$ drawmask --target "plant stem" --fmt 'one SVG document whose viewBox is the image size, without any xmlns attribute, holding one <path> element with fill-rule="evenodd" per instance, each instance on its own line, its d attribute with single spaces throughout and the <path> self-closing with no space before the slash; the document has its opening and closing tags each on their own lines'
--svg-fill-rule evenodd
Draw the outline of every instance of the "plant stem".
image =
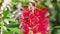
<svg viewBox="0 0 60 34">
<path fill-rule="evenodd" d="M 4 34 L 2 33 L 3 31 L 3 25 L 1 21 L 1 23 L 0 34 Z"/>
<path fill-rule="evenodd" d="M 3 30 L 1 26 L 1 34 L 3 33 Z"/>
</svg>

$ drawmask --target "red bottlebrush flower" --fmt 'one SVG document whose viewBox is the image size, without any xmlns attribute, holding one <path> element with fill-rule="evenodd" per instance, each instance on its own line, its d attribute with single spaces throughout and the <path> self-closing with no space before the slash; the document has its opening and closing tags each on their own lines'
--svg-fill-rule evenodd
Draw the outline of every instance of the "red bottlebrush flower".
<svg viewBox="0 0 60 34">
<path fill-rule="evenodd" d="M 34 13 L 32 15 L 32 11 L 27 8 L 29 7 L 25 8 L 23 7 L 22 11 L 21 9 L 22 15 L 20 17 L 20 23 L 22 23 L 22 25 L 21 29 L 23 29 L 24 34 L 29 34 L 30 30 L 31 32 L 32 30 L 33 34 L 38 34 L 38 33 L 42 34 L 46 34 L 46 32 L 50 31 L 48 30 L 48 26 L 51 25 L 49 23 L 48 16 L 46 16 L 47 10 L 47 8 L 36 8 L 34 9 Z"/>
</svg>

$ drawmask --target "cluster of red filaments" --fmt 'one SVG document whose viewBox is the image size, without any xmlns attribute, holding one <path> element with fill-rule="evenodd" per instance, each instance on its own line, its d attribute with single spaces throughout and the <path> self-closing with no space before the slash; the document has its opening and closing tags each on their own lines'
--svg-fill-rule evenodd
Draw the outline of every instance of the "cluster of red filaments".
<svg viewBox="0 0 60 34">
<path fill-rule="evenodd" d="M 46 8 L 39 8 L 35 7 L 33 12 L 31 9 L 30 11 L 28 7 L 22 7 L 21 9 L 21 13 L 23 13 L 19 16 L 20 22 L 21 27 L 20 27 L 23 31 L 24 34 L 46 34 L 49 30 L 49 24 L 50 26 L 49 21 L 49 15 L 47 15 L 48 13 L 48 9 Z"/>
</svg>

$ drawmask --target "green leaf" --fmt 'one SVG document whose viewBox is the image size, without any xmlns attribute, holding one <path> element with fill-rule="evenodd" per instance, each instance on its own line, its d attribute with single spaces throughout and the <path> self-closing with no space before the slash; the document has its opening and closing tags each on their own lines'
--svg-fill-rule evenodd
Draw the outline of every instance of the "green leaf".
<svg viewBox="0 0 60 34">
<path fill-rule="evenodd" d="M 57 28 L 60 29 L 60 26 L 56 26 L 53 28 Z"/>
<path fill-rule="evenodd" d="M 2 19 L 4 20 L 8 15 L 9 13 L 9 9 L 7 7 L 7 10 L 3 10 L 3 15 L 4 15 Z"/>
<path fill-rule="evenodd" d="M 0 27 L 1 27 L 5 24 L 3 22 L 0 22 Z"/>
<path fill-rule="evenodd" d="M 57 12 L 55 10 L 52 15 L 51 15 L 49 19 L 51 20 L 49 21 L 54 21 L 54 20 L 56 17 Z"/>
<path fill-rule="evenodd" d="M 17 28 L 7 28 L 11 31 L 4 31 L 4 33 L 2 34 L 11 34 L 15 33 L 19 34 L 23 34 L 22 30 L 21 30 Z"/>
</svg>

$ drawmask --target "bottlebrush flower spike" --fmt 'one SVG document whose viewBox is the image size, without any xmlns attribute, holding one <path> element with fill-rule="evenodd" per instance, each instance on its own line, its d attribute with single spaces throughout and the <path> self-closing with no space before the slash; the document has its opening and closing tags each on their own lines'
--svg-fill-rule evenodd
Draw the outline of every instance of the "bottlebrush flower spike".
<svg viewBox="0 0 60 34">
<path fill-rule="evenodd" d="M 34 10 L 34 11 L 33 15 L 31 9 L 30 11 L 28 7 L 21 7 L 24 9 L 21 9 L 22 15 L 20 15 L 19 20 L 20 18 L 20 23 L 22 23 L 22 25 L 21 29 L 23 30 L 24 34 L 30 34 L 28 33 L 37 34 L 45 34 L 49 31 L 48 26 L 50 26 L 48 16 L 46 16 L 46 14 L 48 11 L 48 9 L 46 8 L 37 8 L 37 6 Z"/>
</svg>

